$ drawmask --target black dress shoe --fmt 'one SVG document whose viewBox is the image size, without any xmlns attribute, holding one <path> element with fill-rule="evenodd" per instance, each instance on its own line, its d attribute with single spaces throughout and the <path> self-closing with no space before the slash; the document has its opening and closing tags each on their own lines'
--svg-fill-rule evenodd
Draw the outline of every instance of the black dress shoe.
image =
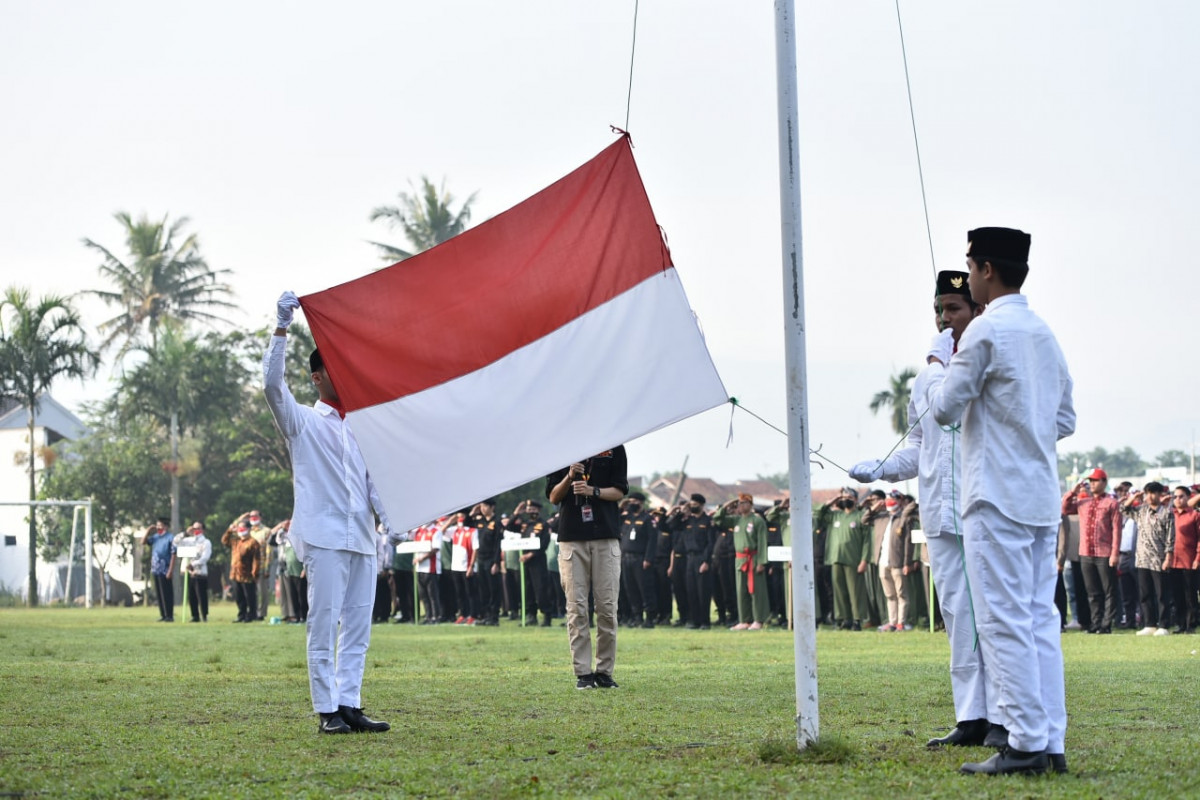
<svg viewBox="0 0 1200 800">
<path fill-rule="evenodd" d="M 982 774 L 991 775 L 1014 774 L 1044 774 L 1049 767 L 1049 759 L 1045 751 L 1028 752 L 1020 751 L 1010 747 L 1006 747 L 983 762 L 973 763 L 964 763 L 959 770 L 965 774 Z"/>
<path fill-rule="evenodd" d="M 339 704 L 338 713 L 349 729 L 355 732 L 385 732 L 390 730 L 390 725 L 386 722 L 372 720 L 364 715 L 361 708 L 353 708 Z"/>
<path fill-rule="evenodd" d="M 1061 774 L 1066 774 L 1068 770 L 1065 753 L 1048 754 L 1049 767 L 1054 773 Z"/>
<path fill-rule="evenodd" d="M 932 748 L 947 746 L 978 746 L 982 745 L 989 729 L 988 723 L 986 719 L 959 721 L 946 737 L 930 739 L 925 746 Z"/>
<path fill-rule="evenodd" d="M 983 741 L 983 746 L 993 748 L 998 750 L 1008 746 L 1008 730 L 1003 726 L 992 722 Z"/>
<path fill-rule="evenodd" d="M 327 713 L 320 713 L 319 731 L 322 733 L 331 734 L 351 733 L 352 730 L 337 712 Z"/>
</svg>

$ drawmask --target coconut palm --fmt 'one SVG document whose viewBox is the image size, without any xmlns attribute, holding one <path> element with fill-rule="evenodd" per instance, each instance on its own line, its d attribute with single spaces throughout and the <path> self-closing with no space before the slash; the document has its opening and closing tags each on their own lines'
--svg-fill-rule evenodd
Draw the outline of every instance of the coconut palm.
<svg viewBox="0 0 1200 800">
<path fill-rule="evenodd" d="M 180 218 L 169 224 L 166 216 L 160 221 L 153 221 L 144 215 L 135 221 L 126 211 L 114 215 L 124 228 L 128 255 L 124 261 L 95 241 L 85 238 L 82 243 L 105 256 L 98 272 L 113 284 L 114 290 L 95 290 L 90 293 L 121 309 L 120 313 L 100 325 L 99 330 L 108 334 L 101 344 L 102 351 L 122 339 L 118 358 L 144 343 L 143 336 L 148 334 L 150 348 L 155 347 L 161 327 L 168 321 L 228 322 L 212 311 L 236 307 L 226 299 L 232 295 L 230 287 L 218 279 L 231 270 L 212 270 L 200 253 L 197 234 L 182 235 L 182 230 L 188 222 L 187 218 Z"/>
<path fill-rule="evenodd" d="M 891 376 L 888 388 L 877 393 L 869 404 L 870 410 L 876 414 L 882 409 L 891 408 L 891 424 L 894 431 L 899 435 L 904 435 L 908 430 L 907 411 L 911 393 L 910 383 L 916 376 L 916 369 L 906 368 L 898 374 Z"/>
<path fill-rule="evenodd" d="M 37 499 L 35 426 L 34 422 L 40 396 L 49 390 L 54 380 L 62 376 L 82 379 L 94 373 L 99 363 L 99 356 L 88 347 L 86 333 L 78 314 L 68 299 L 55 295 L 46 295 L 33 302 L 26 288 L 9 287 L 0 301 L 0 372 L 4 377 L 3 392 L 18 401 L 26 410 L 28 417 L 28 439 L 29 501 Z M 29 587 L 27 605 L 37 605 L 36 548 L 36 519 L 31 506 L 29 517 Z"/>
<path fill-rule="evenodd" d="M 446 190 L 444 180 L 440 189 L 432 184 L 427 177 L 422 176 L 420 192 L 409 182 L 413 192 L 399 192 L 399 206 L 377 206 L 370 214 L 370 221 L 385 220 L 391 229 L 401 228 L 411 247 L 411 251 L 380 242 L 369 242 L 380 249 L 380 258 L 391 263 L 403 260 L 439 244 L 465 231 L 471 215 L 471 206 L 477 196 L 475 192 L 464 201 L 457 212 L 450 209 L 455 198 Z"/>
</svg>

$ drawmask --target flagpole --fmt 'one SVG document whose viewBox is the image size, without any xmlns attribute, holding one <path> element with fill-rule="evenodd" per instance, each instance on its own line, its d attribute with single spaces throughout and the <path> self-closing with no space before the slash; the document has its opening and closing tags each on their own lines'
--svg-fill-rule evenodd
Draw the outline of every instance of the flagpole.
<svg viewBox="0 0 1200 800">
<path fill-rule="evenodd" d="M 800 186 L 798 151 L 798 111 L 794 0 L 775 0 L 775 15 L 780 171 L 780 191 L 788 445 L 791 514 L 792 572 L 797 744 L 802 749 L 819 738 L 819 724 L 814 597 L 814 582 L 808 420 L 806 390 L 807 381 L 801 231 Z"/>
</svg>

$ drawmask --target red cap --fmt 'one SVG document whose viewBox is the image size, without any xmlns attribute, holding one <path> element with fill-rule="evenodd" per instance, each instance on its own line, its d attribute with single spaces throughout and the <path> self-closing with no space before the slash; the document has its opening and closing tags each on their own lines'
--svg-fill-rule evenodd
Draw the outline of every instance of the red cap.
<svg viewBox="0 0 1200 800">
<path fill-rule="evenodd" d="M 1108 475 L 1103 469 L 1095 468 L 1088 476 L 1088 480 L 1108 480 Z"/>
</svg>

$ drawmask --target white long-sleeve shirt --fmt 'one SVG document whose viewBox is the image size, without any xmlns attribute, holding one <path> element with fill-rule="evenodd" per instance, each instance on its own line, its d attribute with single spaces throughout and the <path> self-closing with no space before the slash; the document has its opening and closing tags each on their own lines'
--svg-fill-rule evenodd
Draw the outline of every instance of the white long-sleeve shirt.
<svg viewBox="0 0 1200 800">
<path fill-rule="evenodd" d="M 191 536 L 184 534 L 178 534 L 175 540 L 177 545 L 182 544 L 196 545 L 197 551 L 197 556 L 190 559 L 185 559 L 184 567 L 193 570 L 196 575 L 202 577 L 207 577 L 207 565 L 212 555 L 212 546 L 210 541 L 202 534 Z"/>
<path fill-rule="evenodd" d="M 940 376 L 942 366 L 934 364 L 926 366 L 917 376 L 913 384 L 907 411 L 910 426 L 916 424 L 909 433 L 905 444 L 882 463 L 882 480 L 896 482 L 918 478 L 921 524 L 926 537 L 938 536 L 943 533 L 962 534 L 961 518 L 958 510 L 962 495 L 961 476 L 961 442 L 951 438 L 959 436 L 957 431 L 945 431 L 928 411 L 929 404 L 927 395 L 932 382 L 931 373 L 936 369 Z"/>
<path fill-rule="evenodd" d="M 980 504 L 989 503 L 1007 518 L 1024 525 L 1050 526 L 1059 524 L 1061 511 L 1057 468 L 1056 441 L 1074 432 L 1073 383 L 1059 345 L 1046 324 L 1029 309 L 1025 295 L 1008 294 L 991 301 L 983 314 L 968 325 L 948 366 L 932 365 L 928 398 L 935 421 L 949 426 L 961 419 L 963 515 L 968 515 Z"/>
<path fill-rule="evenodd" d="M 266 398 L 277 426 L 287 439 L 291 457 L 294 482 L 294 510 L 291 518 L 290 539 L 302 559 L 305 546 L 370 554 L 376 553 L 375 527 L 371 509 L 379 513 L 387 530 L 390 526 L 352 431 L 335 409 L 319 400 L 312 407 L 300 406 L 284 383 L 286 337 L 274 336 L 264 357 L 264 383 Z"/>
</svg>

